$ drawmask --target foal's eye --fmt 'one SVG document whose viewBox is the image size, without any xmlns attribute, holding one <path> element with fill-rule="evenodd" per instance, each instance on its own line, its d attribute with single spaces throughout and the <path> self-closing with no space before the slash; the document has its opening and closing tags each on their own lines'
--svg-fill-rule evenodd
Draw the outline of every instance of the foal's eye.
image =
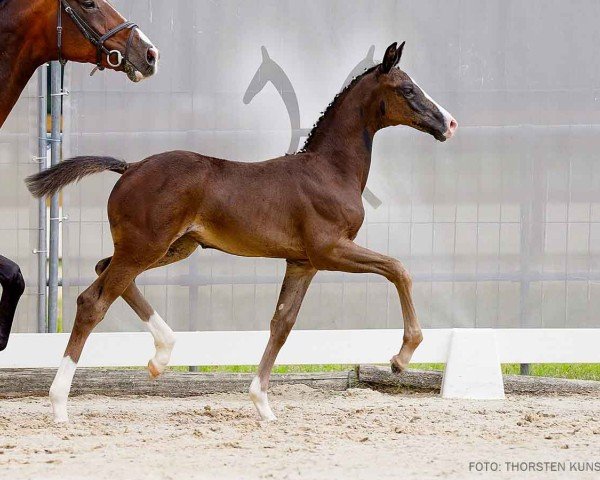
<svg viewBox="0 0 600 480">
<path fill-rule="evenodd" d="M 96 6 L 95 2 L 91 0 L 87 0 L 83 2 L 82 5 L 85 9 L 94 9 Z"/>
<path fill-rule="evenodd" d="M 409 97 L 413 96 L 414 92 L 413 86 L 411 85 L 406 85 L 401 88 L 401 91 L 404 96 Z"/>
</svg>

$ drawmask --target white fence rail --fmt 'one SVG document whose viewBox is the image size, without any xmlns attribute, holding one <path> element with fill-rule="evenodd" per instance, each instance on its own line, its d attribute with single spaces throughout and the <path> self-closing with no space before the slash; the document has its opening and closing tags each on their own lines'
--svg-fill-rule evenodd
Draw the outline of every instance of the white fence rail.
<svg viewBox="0 0 600 480">
<path fill-rule="evenodd" d="M 392 329 L 370 330 L 300 330 L 293 332 L 278 357 L 278 364 L 337 364 L 386 363 L 399 348 L 402 340 L 402 330 Z M 494 334 L 500 363 L 600 363 L 600 329 L 482 329 Z M 174 366 L 197 365 L 250 365 L 258 363 L 268 339 L 268 331 L 250 331 L 177 332 L 177 341 L 170 364 Z M 86 344 L 79 366 L 87 367 L 146 366 L 148 359 L 154 355 L 153 339 L 149 333 L 93 333 Z M 0 355 L 0 368 L 57 368 L 70 334 L 13 334 L 5 352 Z M 472 329 L 426 329 L 424 333 L 425 340 L 415 353 L 413 363 L 446 363 L 450 353 L 453 332 L 467 332 Z"/>
<path fill-rule="evenodd" d="M 426 329 L 424 333 L 424 341 L 413 357 L 413 362 L 447 363 L 441 395 L 448 398 L 496 399 L 504 397 L 500 363 L 600 363 L 600 329 Z M 298 330 L 291 335 L 278 357 L 278 364 L 339 364 L 386 363 L 399 348 L 403 331 L 395 329 L 374 329 L 370 330 Z M 257 364 L 269 337 L 269 331 L 176 332 L 177 341 L 170 364 L 174 366 L 199 365 L 248 365 Z M 79 363 L 81 367 L 145 366 L 154 353 L 153 339 L 149 333 L 130 332 L 126 333 L 97 333 L 90 336 Z M 0 368 L 57 368 L 61 359 L 70 334 L 14 334 L 5 352 L 0 355 Z"/>
</svg>

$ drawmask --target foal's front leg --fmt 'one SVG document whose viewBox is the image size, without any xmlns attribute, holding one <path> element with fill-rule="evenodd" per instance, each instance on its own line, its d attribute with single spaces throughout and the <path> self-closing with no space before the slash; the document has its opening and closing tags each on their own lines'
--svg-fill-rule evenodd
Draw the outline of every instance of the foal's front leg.
<svg viewBox="0 0 600 480">
<path fill-rule="evenodd" d="M 267 392 L 272 367 L 279 352 L 286 340 L 296 320 L 304 296 L 316 271 L 308 262 L 294 262 L 288 261 L 285 275 L 277 305 L 270 327 L 270 337 L 259 366 L 257 375 L 253 380 L 250 387 L 250 396 L 262 420 L 272 421 L 276 419 L 268 403 Z"/>
<path fill-rule="evenodd" d="M 309 257 L 313 265 L 320 270 L 330 270 L 354 273 L 373 273 L 383 275 L 396 286 L 400 299 L 404 322 L 403 344 L 398 354 L 393 356 L 390 361 L 392 370 L 396 372 L 400 372 L 406 369 L 414 352 L 423 339 L 422 333 L 417 318 L 412 298 L 412 281 L 407 271 L 399 261 L 359 246 L 349 240 L 345 239 L 331 245 L 314 248 L 309 253 Z"/>
</svg>

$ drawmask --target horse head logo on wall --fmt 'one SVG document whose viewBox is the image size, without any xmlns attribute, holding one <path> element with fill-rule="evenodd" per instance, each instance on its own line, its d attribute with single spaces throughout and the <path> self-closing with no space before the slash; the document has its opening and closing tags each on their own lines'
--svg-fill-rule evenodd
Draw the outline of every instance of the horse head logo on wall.
<svg viewBox="0 0 600 480">
<path fill-rule="evenodd" d="M 243 97 L 243 102 L 247 105 L 253 100 L 255 96 L 263 90 L 267 83 L 271 82 L 281 97 L 287 110 L 290 121 L 291 137 L 287 153 L 292 154 L 298 151 L 301 139 L 307 137 L 311 129 L 301 127 L 299 102 L 293 85 L 288 76 L 279 64 L 271 58 L 266 47 L 261 46 L 262 62 L 249 84 Z M 375 48 L 372 44 L 365 57 L 351 70 L 339 91 L 344 89 L 356 76 L 362 73 L 367 69 L 375 66 L 374 55 Z M 374 208 L 378 208 L 382 202 L 367 186 L 363 193 L 363 198 Z"/>
</svg>

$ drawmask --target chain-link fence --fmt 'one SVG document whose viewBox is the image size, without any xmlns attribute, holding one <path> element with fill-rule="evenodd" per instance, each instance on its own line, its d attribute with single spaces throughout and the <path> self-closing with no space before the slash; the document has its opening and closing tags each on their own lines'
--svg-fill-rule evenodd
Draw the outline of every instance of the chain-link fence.
<svg viewBox="0 0 600 480">
<path fill-rule="evenodd" d="M 417 3 L 405 1 L 343 1 L 170 1 L 132 0 L 115 2 L 125 16 L 139 23 L 162 51 L 159 75 L 141 84 L 132 84 L 122 75 L 109 73 L 88 77 L 89 66 L 69 65 L 67 72 L 68 97 L 64 121 L 66 155 L 107 154 L 134 161 L 165 150 L 188 149 L 225 158 L 251 162 L 273 157 L 300 146 L 308 129 L 353 71 L 377 61 L 390 42 L 407 40 L 401 66 L 459 120 L 458 137 L 444 144 L 408 128 L 387 129 L 375 138 L 365 222 L 357 242 L 401 259 L 413 273 L 416 307 L 424 327 L 478 326 L 495 327 L 597 327 L 596 312 L 600 311 L 600 168 L 594 158 L 600 144 L 600 70 L 595 59 L 600 32 L 595 25 L 600 3 L 582 2 L 575 8 L 561 1 L 438 1 Z M 189 260 L 142 275 L 139 282 L 152 305 L 178 330 L 249 330 L 268 328 L 284 269 L 284 261 L 239 258 L 212 251 L 197 251 Z M 64 225 L 64 327 L 68 330 L 74 318 L 76 296 L 95 279 L 93 267 L 99 259 L 113 254 L 105 204 L 117 175 L 108 173 L 86 179 L 64 191 L 64 209 L 69 218 Z M 380 277 L 320 272 L 309 290 L 297 328 L 382 328 L 402 326 L 397 292 Z M 143 327 L 121 299 L 112 308 L 99 330 L 137 330 Z"/>
<path fill-rule="evenodd" d="M 0 254 L 18 263 L 26 282 L 26 290 L 19 304 L 13 326 L 13 332 L 38 332 L 37 308 L 38 290 L 38 254 L 33 251 L 37 249 L 39 220 L 38 215 L 38 202 L 30 196 L 23 182 L 26 176 L 38 171 L 39 166 L 37 157 L 38 139 L 38 114 L 37 79 L 34 77 L 25 90 L 0 131 Z"/>
</svg>

